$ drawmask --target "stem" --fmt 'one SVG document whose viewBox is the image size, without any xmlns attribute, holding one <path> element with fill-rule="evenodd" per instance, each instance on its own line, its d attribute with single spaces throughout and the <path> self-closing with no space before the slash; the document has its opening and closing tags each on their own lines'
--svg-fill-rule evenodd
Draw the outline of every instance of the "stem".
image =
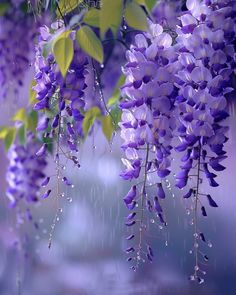
<svg viewBox="0 0 236 295">
<path fill-rule="evenodd" d="M 198 221 L 197 216 L 198 204 L 199 198 L 198 200 L 199 192 L 200 180 L 200 176 L 201 168 L 200 170 L 201 164 L 201 150 L 202 148 L 200 142 L 199 143 L 199 156 L 197 166 L 197 182 L 195 194 L 194 214 L 193 218 L 194 222 L 194 245 L 195 261 L 194 276 L 195 280 L 197 278 L 198 266 L 198 249 L 197 245 L 198 241 Z"/>
<path fill-rule="evenodd" d="M 58 3 L 58 1 L 56 1 L 56 6 L 60 15 L 61 16 L 65 26 L 66 28 L 67 24 L 67 23 L 65 18 L 62 13 Z"/>
<path fill-rule="evenodd" d="M 115 121 L 111 113 L 107 107 L 103 93 L 103 91 L 101 85 L 101 81 L 96 69 L 94 65 L 93 59 L 92 61 L 93 70 L 95 74 L 95 81 L 97 81 L 97 84 L 99 88 L 99 92 L 106 111 L 110 116 L 114 125 L 115 125 Z M 96 84 L 95 85 L 96 87 Z"/>
<path fill-rule="evenodd" d="M 143 220 L 144 218 L 144 203 L 146 191 L 147 173 L 147 169 L 149 153 L 149 144 L 147 144 L 146 153 L 145 161 L 144 174 L 144 178 L 141 195 L 141 215 L 140 220 L 139 237 L 139 241 L 138 248 L 136 264 L 137 263 L 136 267 L 137 265 L 138 267 L 138 260 L 139 262 L 138 256 L 140 256 L 140 253 L 142 249 L 142 237 L 144 226 Z"/>
<path fill-rule="evenodd" d="M 58 201 L 60 190 L 60 185 L 59 181 L 60 175 L 60 166 L 59 159 L 57 160 L 56 158 L 56 211 L 51 228 L 51 229 L 49 237 L 48 248 L 50 249 L 52 244 L 52 240 L 55 229 L 56 222 L 58 217 L 58 211 L 59 206 Z M 61 122 L 61 115 L 59 118 L 59 123 L 57 136 L 56 151 L 56 156 L 60 155 L 59 154 L 60 142 Z"/>
</svg>

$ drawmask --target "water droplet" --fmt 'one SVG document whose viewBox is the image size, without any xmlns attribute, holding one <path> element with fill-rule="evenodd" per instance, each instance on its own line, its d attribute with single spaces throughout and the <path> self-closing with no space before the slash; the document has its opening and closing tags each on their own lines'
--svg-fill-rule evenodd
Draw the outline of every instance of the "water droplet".
<svg viewBox="0 0 236 295">
<path fill-rule="evenodd" d="M 154 221 L 156 220 L 152 219 L 150 221 L 152 224 L 156 222 Z"/>
<path fill-rule="evenodd" d="M 209 247 L 211 248 L 213 246 L 211 242 L 209 240 L 207 244 L 208 246 Z"/>
<path fill-rule="evenodd" d="M 101 64 L 100 67 L 103 68 L 104 68 L 104 64 Z"/>
<path fill-rule="evenodd" d="M 165 246 L 168 246 L 168 241 L 166 241 L 165 244 Z"/>
<path fill-rule="evenodd" d="M 60 207 L 58 210 L 59 213 L 62 213 L 63 211 L 62 207 L 61 209 Z"/>
<path fill-rule="evenodd" d="M 163 226 L 159 225 L 159 229 L 162 230 L 163 228 Z"/>
<path fill-rule="evenodd" d="M 199 244 L 198 246 L 198 243 L 194 243 L 194 248 L 198 248 Z"/>
<path fill-rule="evenodd" d="M 190 209 L 187 209 L 186 212 L 187 215 L 190 215 L 191 213 Z"/>
<path fill-rule="evenodd" d="M 71 188 L 74 188 L 75 187 L 73 183 L 71 186 Z"/>
<path fill-rule="evenodd" d="M 138 203 L 134 206 L 138 208 L 139 207 Z"/>
<path fill-rule="evenodd" d="M 73 200 L 71 197 L 68 197 L 67 200 L 70 204 Z"/>
<path fill-rule="evenodd" d="M 200 268 L 196 265 L 194 268 L 195 271 L 198 271 L 199 269 Z"/>
<path fill-rule="evenodd" d="M 194 233 L 193 235 L 196 239 L 197 238 L 199 237 L 198 234 L 198 233 Z"/>
<path fill-rule="evenodd" d="M 126 30 L 127 28 L 126 24 L 125 26 L 124 24 L 123 29 Z"/>
<path fill-rule="evenodd" d="M 192 255 L 193 253 L 192 249 L 191 251 L 190 249 L 189 254 Z"/>
<path fill-rule="evenodd" d="M 57 216 L 56 221 L 59 222 L 60 220 L 59 216 L 58 218 Z"/>
</svg>

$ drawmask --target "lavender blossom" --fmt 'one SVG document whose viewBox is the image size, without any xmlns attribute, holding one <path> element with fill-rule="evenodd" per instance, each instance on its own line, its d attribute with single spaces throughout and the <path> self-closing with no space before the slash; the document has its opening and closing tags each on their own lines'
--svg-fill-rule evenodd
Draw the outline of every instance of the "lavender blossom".
<svg viewBox="0 0 236 295">
<path fill-rule="evenodd" d="M 124 180 L 139 180 L 138 184 L 132 187 L 124 199 L 124 201 L 129 210 L 138 210 L 140 207 L 141 212 L 134 212 L 126 218 L 138 218 L 139 230 L 141 234 L 136 236 L 137 244 L 134 248 L 135 256 L 130 260 L 137 263 L 133 267 L 135 270 L 146 257 L 142 257 L 145 252 L 143 249 L 143 236 L 147 226 L 144 216 L 145 203 L 147 207 L 147 211 L 156 216 L 159 221 L 164 223 L 161 204 L 161 199 L 165 199 L 165 194 L 161 182 L 170 172 L 173 131 L 175 128 L 175 119 L 173 115 L 173 109 L 176 92 L 174 84 L 175 77 L 174 77 L 171 64 L 176 60 L 176 55 L 172 46 L 172 39 L 170 35 L 163 32 L 163 28 L 159 25 L 150 23 L 150 32 L 146 34 L 138 34 L 135 38 L 135 43 L 126 54 L 128 61 L 124 68 L 124 73 L 126 77 L 126 81 L 122 89 L 123 101 L 119 104 L 122 111 L 122 116 L 120 125 L 123 142 L 122 148 L 126 154 L 122 161 L 126 168 L 120 175 Z M 148 186 L 153 185 L 151 179 L 156 177 L 157 196 L 154 197 L 147 193 Z M 125 222 L 127 226 L 132 227 L 137 223 L 135 219 L 131 221 Z M 152 255 L 148 252 L 145 254 L 150 262 L 152 261 Z"/>
<path fill-rule="evenodd" d="M 43 158 L 39 158 L 35 155 L 40 146 L 40 145 L 32 134 L 28 134 L 27 139 L 25 146 L 17 144 L 12 145 L 8 153 L 9 165 L 7 173 L 6 178 L 8 184 L 8 188 L 6 194 L 10 202 L 10 206 L 19 208 L 16 212 L 26 214 L 26 212 L 30 212 L 30 208 L 33 203 L 37 203 L 39 200 L 41 183 L 43 178 L 45 177 L 44 171 L 47 165 L 47 161 Z"/>
<path fill-rule="evenodd" d="M 219 185 L 215 179 L 217 175 L 211 171 L 210 167 L 216 171 L 220 171 L 224 170 L 224 166 L 219 163 L 225 158 L 224 146 L 228 139 L 227 134 L 228 128 L 223 121 L 228 117 L 227 108 L 227 103 L 225 95 L 231 91 L 230 82 L 230 76 L 233 70 L 235 50 L 232 43 L 235 38 L 234 25 L 234 21 L 231 17 L 232 9 L 235 10 L 235 6 L 232 1 L 211 1 L 189 0 L 187 2 L 188 13 L 183 14 L 180 18 L 181 24 L 177 29 L 176 50 L 178 50 L 178 61 L 174 64 L 178 71 L 176 75 L 177 79 L 176 85 L 179 89 L 176 104 L 179 119 L 178 126 L 178 135 L 180 139 L 180 143 L 175 147 L 176 151 L 183 153 L 181 170 L 176 177 L 177 181 L 176 186 L 183 189 L 187 184 L 191 184 L 192 188 L 183 197 L 187 199 L 193 196 L 194 200 L 193 217 L 194 225 L 194 246 L 195 262 L 194 273 L 190 280 L 202 282 L 200 277 L 199 260 L 199 251 L 198 242 L 200 235 L 197 226 L 197 208 L 201 208 L 201 213 L 205 218 L 207 215 L 205 207 L 201 205 L 200 199 L 204 198 L 207 199 L 211 207 L 218 207 L 216 203 L 211 197 L 212 196 L 201 193 L 201 183 L 206 179 L 211 187 L 216 187 Z"/>
<path fill-rule="evenodd" d="M 38 93 L 36 97 L 38 101 L 34 106 L 35 110 L 39 111 L 46 109 L 53 113 L 53 117 L 48 118 L 44 118 L 37 128 L 38 130 L 45 131 L 48 127 L 54 129 L 54 133 L 64 145 L 66 143 L 70 151 L 77 151 L 78 138 L 83 136 L 82 124 L 83 122 L 85 106 L 84 95 L 84 91 L 86 87 L 85 80 L 87 57 L 78 47 L 73 31 L 69 37 L 74 41 L 74 57 L 65 78 L 63 78 L 61 74 L 52 52 L 48 52 L 47 57 L 43 57 L 43 50 L 44 46 L 59 34 L 65 30 L 63 26 L 60 28 L 56 28 L 53 24 L 51 32 L 47 26 L 41 27 L 40 32 L 39 42 L 36 48 L 36 59 L 35 64 L 36 76 L 35 74 L 36 85 L 33 89 Z M 48 136 L 51 136 L 49 132 Z"/>
<path fill-rule="evenodd" d="M 33 40 L 36 34 L 39 25 L 39 21 L 36 21 L 32 14 L 24 14 L 18 6 L 20 5 L 22 1 L 12 1 L 12 3 L 6 14 L 0 17 L 0 99 L 5 99 L 8 93 L 19 93 L 19 89 L 23 86 L 25 75 L 32 61 L 32 54 L 34 50 L 34 45 Z"/>
</svg>

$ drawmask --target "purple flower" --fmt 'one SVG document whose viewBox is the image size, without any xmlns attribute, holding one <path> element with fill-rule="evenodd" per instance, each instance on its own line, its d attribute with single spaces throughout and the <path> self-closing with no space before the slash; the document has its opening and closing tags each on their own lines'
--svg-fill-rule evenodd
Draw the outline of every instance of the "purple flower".
<svg viewBox="0 0 236 295">
<path fill-rule="evenodd" d="M 136 186 L 132 186 L 132 187 L 124 198 L 125 199 L 123 199 L 126 205 L 130 205 L 132 203 L 136 196 Z"/>
<path fill-rule="evenodd" d="M 44 199 L 48 198 L 49 194 L 50 196 L 51 190 L 47 190 L 41 197 L 43 199 Z"/>
<path fill-rule="evenodd" d="M 47 144 L 44 143 L 36 153 L 35 155 L 38 157 L 41 157 L 45 155 L 47 148 Z"/>
<path fill-rule="evenodd" d="M 32 61 L 32 54 L 34 50 L 34 43 L 33 41 L 36 34 L 39 23 L 32 14 L 23 12 L 15 3 L 20 1 L 12 1 L 6 13 L 0 17 L 0 54 L 1 58 L 0 67 L 0 99 L 5 99 L 8 93 L 13 90 L 13 93 L 18 94 L 25 81 L 26 75 Z"/>
<path fill-rule="evenodd" d="M 165 192 L 164 191 L 161 183 L 158 183 L 157 186 L 157 196 L 162 199 L 166 198 L 165 197 Z"/>
<path fill-rule="evenodd" d="M 20 203 L 23 208 L 25 203 L 25 210 L 33 201 L 33 203 L 38 201 L 40 190 L 42 180 L 45 176 L 43 172 L 47 164 L 44 158 L 39 158 L 35 155 L 40 145 L 32 134 L 27 134 L 27 141 L 24 146 L 17 144 L 12 145 L 12 146 L 8 153 L 9 165 L 6 177 L 8 185 L 7 193 L 6 194 L 10 201 L 10 206 L 20 206 Z"/>
</svg>

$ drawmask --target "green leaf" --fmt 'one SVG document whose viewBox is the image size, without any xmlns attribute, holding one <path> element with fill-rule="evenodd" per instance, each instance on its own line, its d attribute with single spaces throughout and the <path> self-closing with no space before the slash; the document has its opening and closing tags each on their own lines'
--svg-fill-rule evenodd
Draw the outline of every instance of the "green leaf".
<svg viewBox="0 0 236 295">
<path fill-rule="evenodd" d="M 115 87 L 114 91 L 112 95 L 109 99 L 108 102 L 108 106 L 110 106 L 117 103 L 119 100 L 121 95 L 120 94 L 120 87 L 125 83 L 125 79 L 126 79 L 124 74 L 122 74 L 119 79 Z"/>
<path fill-rule="evenodd" d="M 146 6 L 146 0 L 135 0 L 134 2 L 140 5 Z M 155 0 L 155 1 L 156 1 L 157 0 Z"/>
<path fill-rule="evenodd" d="M 24 123 L 18 130 L 18 136 L 20 144 L 24 145 L 26 141 L 26 127 Z"/>
<path fill-rule="evenodd" d="M 27 129 L 28 129 L 33 132 L 37 131 L 36 130 L 37 125 L 38 121 L 38 115 L 36 111 L 31 111 L 28 116 L 27 119 L 27 123 L 26 125 Z"/>
<path fill-rule="evenodd" d="M 64 31 L 60 33 L 55 35 L 52 40 L 51 42 L 54 44 L 56 42 L 60 39 L 64 38 L 68 38 L 70 35 L 72 31 L 73 30 L 68 30 Z"/>
<path fill-rule="evenodd" d="M 125 15 L 124 13 L 125 19 L 126 21 L 129 26 L 138 30 L 145 31 L 147 31 L 148 30 L 147 17 L 144 11 L 138 4 L 131 2 L 129 3 L 128 3 L 125 9 Z"/>
<path fill-rule="evenodd" d="M 29 92 L 29 104 L 32 105 L 36 103 L 37 102 L 36 97 L 36 92 L 32 89 L 35 85 L 36 87 L 36 81 L 34 80 L 32 80 L 30 85 Z"/>
<path fill-rule="evenodd" d="M 151 12 L 155 5 L 156 5 L 157 1 L 155 0 L 144 0 L 146 4 L 147 9 Z"/>
<path fill-rule="evenodd" d="M 100 32 L 102 39 L 104 38 L 105 34 L 109 28 L 111 29 L 114 35 L 116 35 L 121 23 L 123 11 L 123 0 L 102 0 L 101 2 L 100 23 Z"/>
<path fill-rule="evenodd" d="M 157 1 L 158 0 L 135 0 L 134 2 L 138 4 L 146 7 L 149 12 L 151 12 L 155 5 L 156 5 Z"/>
<path fill-rule="evenodd" d="M 69 13 L 75 9 L 82 1 L 83 0 L 60 0 L 59 3 L 59 8 L 56 12 L 58 17 L 61 17 L 61 13 L 63 16 Z"/>
<path fill-rule="evenodd" d="M 101 63 L 103 62 L 104 56 L 102 44 L 100 40 L 92 30 L 92 29 L 87 26 L 83 26 L 77 31 L 76 36 L 76 38 L 79 45 L 82 49 L 84 51 L 97 61 Z"/>
<path fill-rule="evenodd" d="M 102 124 L 102 129 L 104 134 L 108 141 L 110 141 L 113 133 L 114 129 L 113 121 L 110 115 L 106 116 L 105 116 L 101 118 Z"/>
<path fill-rule="evenodd" d="M 86 137 L 88 134 L 90 129 L 94 123 L 95 120 L 101 115 L 101 111 L 100 110 L 98 107 L 94 107 L 90 109 L 85 113 L 85 116 L 83 122 L 83 131 Z"/>
<path fill-rule="evenodd" d="M 100 27 L 100 10 L 94 8 L 89 10 L 88 11 L 88 12 L 84 15 L 83 22 L 91 26 L 96 27 Z"/>
<path fill-rule="evenodd" d="M 110 112 L 113 120 L 114 127 L 115 131 L 118 127 L 118 123 L 120 122 L 121 118 L 121 113 L 122 115 L 121 109 L 117 106 L 119 105 L 115 105 L 111 110 Z"/>
<path fill-rule="evenodd" d="M 9 128 L 10 127 L 2 126 L 0 129 L 0 139 L 4 139 L 6 136 L 8 132 Z"/>
<path fill-rule="evenodd" d="M 5 2 L 4 3 L 0 3 L 0 16 L 3 16 L 7 11 L 10 5 L 8 4 L 10 3 Z"/>
<path fill-rule="evenodd" d="M 72 40 L 68 37 L 64 37 L 57 39 L 53 45 L 53 51 L 56 61 L 63 76 L 64 77 L 65 77 L 68 70 L 72 61 L 74 54 L 73 44 Z"/>
<path fill-rule="evenodd" d="M 5 147 L 5 148 L 8 152 L 9 149 L 13 143 L 15 139 L 16 135 L 16 128 L 14 127 L 9 127 L 8 132 L 4 139 Z"/>
<path fill-rule="evenodd" d="M 26 113 L 26 112 L 25 108 L 21 108 L 21 110 L 20 108 L 12 118 L 13 121 L 16 121 L 25 122 L 27 118 Z"/>
</svg>

